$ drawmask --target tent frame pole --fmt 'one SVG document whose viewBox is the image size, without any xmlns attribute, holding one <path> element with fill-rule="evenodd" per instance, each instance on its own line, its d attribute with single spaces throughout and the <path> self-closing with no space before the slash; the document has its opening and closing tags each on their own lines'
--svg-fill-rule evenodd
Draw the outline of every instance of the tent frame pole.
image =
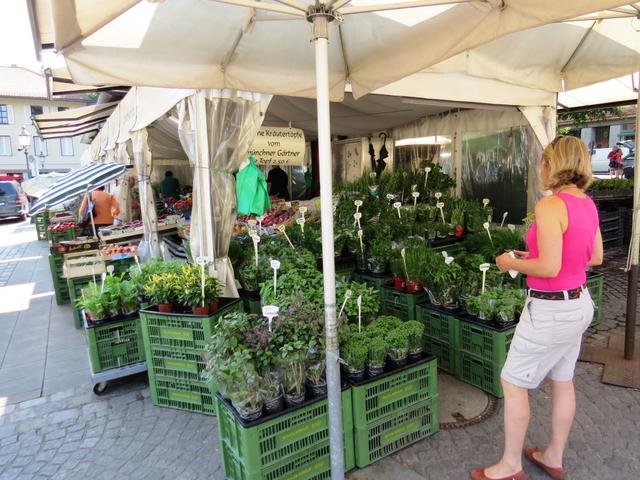
<svg viewBox="0 0 640 480">
<path fill-rule="evenodd" d="M 640 269 L 639 265 L 640 255 L 640 164 L 638 157 L 638 139 L 640 135 L 640 114 L 636 114 L 636 132 L 635 137 L 636 151 L 634 163 L 634 184 L 632 236 L 630 244 L 627 300 L 625 334 L 624 358 L 631 361 L 634 357 L 636 325 L 637 296 L 637 292 Z M 640 88 L 638 88 L 637 112 L 640 113 Z"/>
<path fill-rule="evenodd" d="M 332 160 L 330 130 L 330 118 L 328 56 L 328 22 L 334 18 L 329 14 L 318 14 L 307 17 L 313 24 L 313 37 L 315 44 L 315 61 L 316 75 L 320 189 L 324 306 L 326 345 L 326 373 L 328 397 L 329 435 L 330 442 L 331 480 L 344 480 L 344 459 L 339 352 L 337 333 L 333 219 Z"/>
</svg>

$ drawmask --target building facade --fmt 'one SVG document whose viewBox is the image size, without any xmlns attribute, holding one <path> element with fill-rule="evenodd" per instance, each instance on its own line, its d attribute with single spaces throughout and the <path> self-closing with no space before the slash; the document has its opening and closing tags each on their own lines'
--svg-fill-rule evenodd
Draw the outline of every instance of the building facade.
<svg viewBox="0 0 640 480">
<path fill-rule="evenodd" d="M 27 166 L 31 177 L 39 173 L 58 172 L 66 172 L 80 166 L 80 160 L 88 145 L 80 143 L 81 136 L 44 140 L 38 136 L 31 117 L 38 114 L 55 112 L 78 107 L 87 104 L 81 100 L 48 100 L 45 76 L 21 67 L 10 67 L 0 67 L 0 175 L 19 174 L 26 178 Z M 23 126 L 30 135 L 31 141 L 25 152 L 21 147 L 18 137 Z"/>
<path fill-rule="evenodd" d="M 579 137 L 588 146 L 592 149 L 611 148 L 619 142 L 623 142 L 629 140 L 634 141 L 635 133 L 636 109 L 635 105 L 621 106 L 615 114 L 608 114 L 603 118 L 596 120 L 588 119 L 581 125 L 577 125 L 569 119 L 559 120 L 558 124 L 561 129 L 564 127 L 565 131 L 563 133 Z"/>
</svg>

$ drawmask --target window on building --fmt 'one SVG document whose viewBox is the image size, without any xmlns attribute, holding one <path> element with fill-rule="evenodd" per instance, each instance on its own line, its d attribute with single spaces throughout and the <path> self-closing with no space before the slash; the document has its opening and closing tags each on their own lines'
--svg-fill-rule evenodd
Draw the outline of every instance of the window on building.
<svg viewBox="0 0 640 480">
<path fill-rule="evenodd" d="M 72 138 L 67 137 L 65 138 L 60 138 L 60 145 L 61 155 L 64 156 L 72 156 L 74 155 Z"/>
<path fill-rule="evenodd" d="M 32 105 L 31 104 L 30 109 L 31 116 L 42 114 L 44 110 L 43 111 L 43 106 L 36 106 Z"/>
<path fill-rule="evenodd" d="M 9 115 L 8 106 L 5 104 L 0 104 L 0 124 L 9 124 Z"/>
<path fill-rule="evenodd" d="M 33 138 L 34 154 L 37 156 L 47 156 L 47 149 L 46 140 L 42 139 L 41 137 L 35 136 Z"/>
<path fill-rule="evenodd" d="M 595 139 L 595 148 L 609 148 L 609 140 L 610 126 L 604 126 L 602 127 L 594 127 Z"/>
<path fill-rule="evenodd" d="M 11 137 L 7 135 L 4 135 L 0 136 L 0 156 L 11 156 L 12 154 L 11 141 Z"/>
<path fill-rule="evenodd" d="M 58 112 L 66 111 L 69 110 L 69 107 L 62 106 L 58 106 L 57 109 Z"/>
</svg>

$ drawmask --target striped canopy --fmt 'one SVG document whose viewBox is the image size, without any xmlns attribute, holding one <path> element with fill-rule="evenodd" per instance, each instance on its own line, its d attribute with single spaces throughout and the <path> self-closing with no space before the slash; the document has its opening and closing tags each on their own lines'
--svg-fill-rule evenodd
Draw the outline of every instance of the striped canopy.
<svg viewBox="0 0 640 480">
<path fill-rule="evenodd" d="M 35 215 L 49 208 L 52 208 L 70 200 L 77 196 L 96 189 L 123 175 L 129 167 L 126 165 L 109 162 L 107 163 L 91 163 L 62 177 L 33 204 L 30 210 L 30 215 Z"/>
</svg>

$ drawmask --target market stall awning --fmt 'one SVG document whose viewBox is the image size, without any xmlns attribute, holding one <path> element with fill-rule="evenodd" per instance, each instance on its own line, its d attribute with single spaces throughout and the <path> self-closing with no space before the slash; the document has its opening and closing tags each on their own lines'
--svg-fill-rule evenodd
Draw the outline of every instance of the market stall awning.
<svg viewBox="0 0 640 480">
<path fill-rule="evenodd" d="M 47 190 L 57 183 L 64 174 L 56 172 L 49 172 L 51 173 L 42 174 L 24 181 L 22 184 L 23 189 L 28 196 L 38 198 L 44 194 Z"/>
<path fill-rule="evenodd" d="M 118 178 L 126 172 L 128 166 L 122 164 L 108 163 L 98 163 L 89 164 L 62 177 L 33 204 L 30 210 L 30 215 L 35 215 L 43 211 L 48 208 L 52 208 L 72 199 L 77 196 L 93 190 L 110 182 Z"/>
<path fill-rule="evenodd" d="M 47 92 L 49 98 L 72 95 L 83 95 L 91 93 L 106 91 L 112 92 L 114 91 L 121 91 L 124 95 L 129 87 L 112 86 L 104 87 L 88 85 L 80 85 L 75 83 L 67 69 L 63 67 L 52 69 L 48 68 L 44 70 L 47 86 Z"/>
<path fill-rule="evenodd" d="M 603 105 L 627 103 L 636 103 L 638 94 L 637 90 L 640 84 L 640 76 L 636 75 L 628 75 L 619 78 L 564 92 L 559 93 L 558 98 L 558 108 L 563 109 L 569 109 Z"/>
<path fill-rule="evenodd" d="M 44 139 L 64 137 L 68 137 L 99 130 L 101 126 L 111 114 L 117 106 L 118 102 L 111 102 L 102 104 L 88 106 L 56 112 L 37 115 L 33 117 L 34 123 L 39 134 Z"/>
</svg>

